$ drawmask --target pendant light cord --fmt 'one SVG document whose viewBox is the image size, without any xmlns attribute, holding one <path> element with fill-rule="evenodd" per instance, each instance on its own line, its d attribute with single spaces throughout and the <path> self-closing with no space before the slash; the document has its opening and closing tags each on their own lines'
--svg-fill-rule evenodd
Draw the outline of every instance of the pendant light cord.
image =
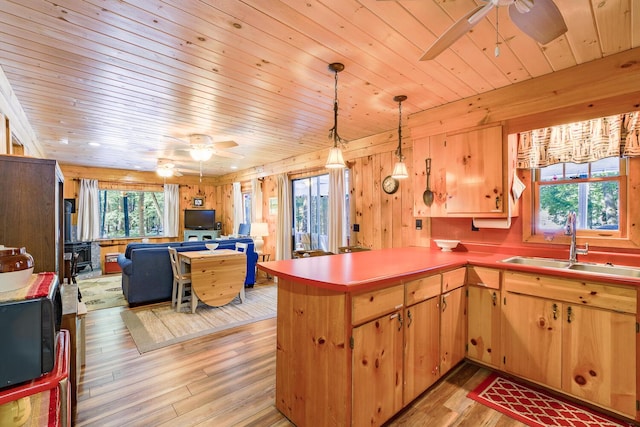
<svg viewBox="0 0 640 427">
<path fill-rule="evenodd" d="M 338 143 L 342 144 L 347 143 L 338 135 L 338 71 L 334 70 L 335 75 L 334 94 L 334 126 L 330 130 L 329 134 L 329 138 L 332 138 L 334 142 L 334 147 L 337 147 Z"/>
<path fill-rule="evenodd" d="M 402 147 L 402 135 L 401 131 L 402 123 L 402 102 L 401 100 L 398 102 L 399 106 L 399 115 L 398 136 L 398 155 L 399 161 L 403 162 Z"/>
</svg>

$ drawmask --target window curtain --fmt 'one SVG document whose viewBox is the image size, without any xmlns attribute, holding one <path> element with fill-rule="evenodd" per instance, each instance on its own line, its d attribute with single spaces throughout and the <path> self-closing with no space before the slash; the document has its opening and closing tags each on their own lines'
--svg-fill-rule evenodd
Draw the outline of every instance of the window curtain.
<svg viewBox="0 0 640 427">
<path fill-rule="evenodd" d="M 163 219 L 164 235 L 168 237 L 177 237 L 179 232 L 179 184 L 164 184 L 164 206 Z"/>
<path fill-rule="evenodd" d="M 241 187 L 241 182 L 233 182 L 232 186 L 233 190 L 233 231 L 229 234 L 237 234 L 239 229 L 240 224 L 243 222 L 243 205 Z"/>
<path fill-rule="evenodd" d="M 99 197 L 98 180 L 84 179 L 80 179 L 80 185 L 78 215 L 78 239 L 81 241 L 92 241 L 100 238 L 99 225 Z"/>
<path fill-rule="evenodd" d="M 263 209 L 262 211 L 263 203 L 263 197 L 261 183 L 259 179 L 255 178 L 251 180 L 252 188 L 252 222 L 263 222 Z"/>
<path fill-rule="evenodd" d="M 277 175 L 278 191 L 278 208 L 276 240 L 276 260 L 281 260 L 290 259 L 292 254 L 292 206 L 291 183 L 286 173 Z"/>
<path fill-rule="evenodd" d="M 329 204 L 328 227 L 328 251 L 335 253 L 339 252 L 339 247 L 344 245 L 344 207 L 345 203 L 344 173 L 344 169 L 329 169 Z"/>
<path fill-rule="evenodd" d="M 544 167 L 549 165 L 568 162 L 579 163 L 591 162 L 608 157 L 629 157 L 640 156 L 640 145 L 639 141 L 640 127 L 640 112 L 634 112 L 534 130 L 520 133 L 518 141 L 518 152 L 517 167 L 527 169 Z"/>
</svg>

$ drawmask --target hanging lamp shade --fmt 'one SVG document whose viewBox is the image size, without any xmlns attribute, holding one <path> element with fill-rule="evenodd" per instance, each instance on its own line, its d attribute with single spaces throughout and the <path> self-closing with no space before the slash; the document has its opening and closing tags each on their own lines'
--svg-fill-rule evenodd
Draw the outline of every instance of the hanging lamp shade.
<svg viewBox="0 0 640 427">
<path fill-rule="evenodd" d="M 344 65 L 340 63 L 329 63 L 329 69 L 335 73 L 335 82 L 334 91 L 335 95 L 334 100 L 334 125 L 332 129 L 330 129 L 329 137 L 333 140 L 333 146 L 329 151 L 328 158 L 325 167 L 330 169 L 346 167 L 341 149 L 338 145 L 338 143 L 347 143 L 339 135 L 337 130 L 338 118 L 338 102 L 337 91 L 338 73 L 344 69 Z"/>
<path fill-rule="evenodd" d="M 401 130 L 402 126 L 402 102 L 406 100 L 408 96 L 402 95 L 398 95 L 393 98 L 395 102 L 398 102 L 399 110 L 398 138 L 398 146 L 396 150 L 397 161 L 395 165 L 391 176 L 396 179 L 405 179 L 409 177 L 408 171 L 405 163 L 404 162 L 404 157 L 402 154 L 402 134 Z"/>
<path fill-rule="evenodd" d="M 391 176 L 396 179 L 404 179 L 408 178 L 408 171 L 406 165 L 403 161 L 398 161 L 394 166 L 394 168 Z"/>
<path fill-rule="evenodd" d="M 326 168 L 342 168 L 346 167 L 343 156 L 342 151 L 339 147 L 332 147 L 329 151 L 329 155 L 327 161 L 325 165 Z"/>
</svg>

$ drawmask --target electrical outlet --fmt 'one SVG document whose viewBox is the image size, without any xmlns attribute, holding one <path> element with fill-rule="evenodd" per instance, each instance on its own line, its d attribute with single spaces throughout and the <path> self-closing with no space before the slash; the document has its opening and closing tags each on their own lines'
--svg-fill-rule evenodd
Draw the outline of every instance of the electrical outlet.
<svg viewBox="0 0 640 427">
<path fill-rule="evenodd" d="M 422 220 L 420 219 L 416 219 L 416 230 L 422 230 Z"/>
<path fill-rule="evenodd" d="M 353 231 L 355 232 L 359 232 L 359 224 L 353 224 Z"/>
</svg>

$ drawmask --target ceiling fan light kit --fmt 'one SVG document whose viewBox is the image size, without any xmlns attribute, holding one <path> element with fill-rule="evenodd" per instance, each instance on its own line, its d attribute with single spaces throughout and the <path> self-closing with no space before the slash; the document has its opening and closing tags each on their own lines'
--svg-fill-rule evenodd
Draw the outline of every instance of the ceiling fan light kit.
<svg viewBox="0 0 640 427">
<path fill-rule="evenodd" d="M 212 149 L 205 146 L 198 146 L 191 148 L 190 153 L 193 160 L 201 162 L 206 161 L 212 158 L 213 153 Z"/>
<path fill-rule="evenodd" d="M 396 179 L 404 179 L 408 178 L 408 171 L 404 162 L 404 157 L 402 153 L 402 102 L 407 99 L 407 95 L 398 95 L 393 98 L 394 101 L 398 103 L 399 112 L 398 135 L 398 146 L 396 150 L 396 155 L 398 160 L 395 165 L 391 176 Z"/>
<path fill-rule="evenodd" d="M 448 48 L 487 16 L 492 9 L 499 7 L 508 7 L 509 16 L 513 23 L 517 27 L 525 34 L 541 44 L 546 44 L 566 33 L 568 29 L 562 15 L 553 0 L 484 0 L 485 4 L 472 10 L 457 21 L 429 47 L 420 59 L 422 61 L 435 59 L 441 53 Z M 496 43 L 496 57 L 500 53 Z"/>
<path fill-rule="evenodd" d="M 328 158 L 325 167 L 330 169 L 335 168 L 342 168 L 346 167 L 341 149 L 337 143 L 344 144 L 347 142 L 339 136 L 337 127 L 338 121 L 338 73 L 344 70 L 344 65 L 341 63 L 332 63 L 327 67 L 335 73 L 334 98 L 334 126 L 330 129 L 329 138 L 333 140 L 333 147 L 330 149 Z"/>
</svg>

